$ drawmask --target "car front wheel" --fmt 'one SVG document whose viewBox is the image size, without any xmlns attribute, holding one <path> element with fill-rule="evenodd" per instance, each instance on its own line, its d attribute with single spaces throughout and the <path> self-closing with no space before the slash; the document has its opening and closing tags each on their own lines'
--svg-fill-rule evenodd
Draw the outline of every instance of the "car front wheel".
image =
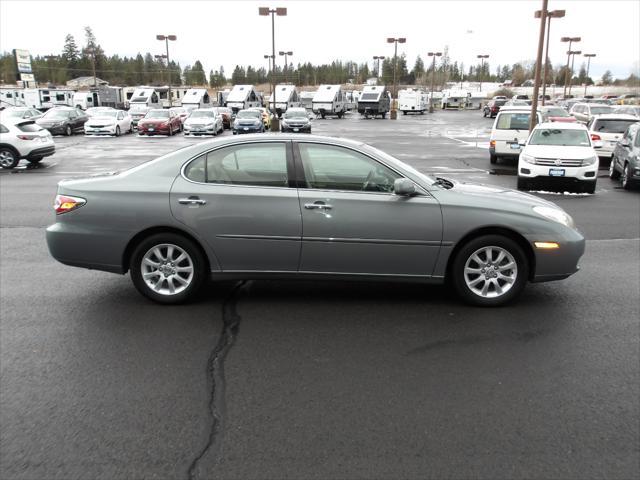
<svg viewBox="0 0 640 480">
<path fill-rule="evenodd" d="M 65 135 L 67 136 L 71 136 L 73 132 L 72 131 L 71 126 L 67 125 L 66 129 L 65 130 Z"/>
<path fill-rule="evenodd" d="M 631 174 L 628 162 L 624 167 L 621 179 L 622 187 L 626 190 L 630 190 L 631 188 L 631 183 L 630 176 Z"/>
<path fill-rule="evenodd" d="M 612 180 L 616 180 L 620 178 L 620 174 L 615 168 L 615 157 L 612 157 L 609 167 L 609 176 Z"/>
<path fill-rule="evenodd" d="M 4 147 L 0 147 L 0 167 L 7 169 L 12 169 L 16 167 L 19 163 L 19 157 L 16 152 L 9 148 Z"/>
<path fill-rule="evenodd" d="M 465 244 L 455 257 L 450 273 L 453 284 L 458 294 L 465 302 L 479 306 L 498 306 L 506 304 L 520 294 L 526 283 L 529 273 L 529 267 L 525 254 L 519 245 L 513 240 L 507 237 L 499 235 L 486 235 L 474 239 Z"/>
<path fill-rule="evenodd" d="M 154 301 L 164 304 L 174 304 L 183 303 L 193 298 L 197 293 L 205 280 L 206 272 L 206 262 L 201 250 L 191 241 L 180 235 L 172 233 L 159 233 L 151 236 L 141 242 L 135 249 L 131 258 L 130 267 L 132 281 L 139 292 Z"/>
</svg>

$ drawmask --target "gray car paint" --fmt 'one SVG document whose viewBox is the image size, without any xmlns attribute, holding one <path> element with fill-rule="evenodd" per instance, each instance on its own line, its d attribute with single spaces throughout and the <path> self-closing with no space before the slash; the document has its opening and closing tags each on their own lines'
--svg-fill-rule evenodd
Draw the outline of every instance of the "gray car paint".
<svg viewBox="0 0 640 480">
<path fill-rule="evenodd" d="M 58 193 L 86 198 L 87 204 L 76 210 L 56 217 L 56 223 L 47 229 L 47 242 L 52 256 L 64 264 L 121 273 L 128 270 L 126 255 L 137 236 L 153 229 L 174 229 L 189 235 L 202 246 L 215 276 L 291 275 L 318 274 L 340 276 L 350 274 L 367 277 L 392 276 L 412 280 L 443 281 L 451 254 L 460 240 L 485 228 L 499 228 L 521 237 L 534 257 L 532 280 L 541 281 L 563 278 L 576 272 L 578 260 L 584 251 L 584 239 L 578 231 L 538 215 L 532 208 L 537 205 L 558 207 L 534 196 L 511 190 L 457 183 L 451 190 L 433 184 L 433 180 L 399 161 L 364 144 L 343 139 L 274 133 L 212 140 L 187 147 L 119 174 L 59 182 Z M 381 193 L 320 191 L 303 188 L 246 187 L 235 185 L 196 184 L 185 179 L 180 173 L 183 166 L 202 153 L 224 146 L 258 141 L 314 141 L 358 150 L 415 182 L 421 194 L 410 198 Z M 335 203 L 334 217 L 329 219 L 315 211 L 303 212 L 302 204 L 320 199 Z M 194 208 L 177 204 L 177 199 L 191 195 L 207 196 L 208 204 Z M 561 245 L 560 250 L 536 250 L 532 246 L 533 241 L 558 241 Z"/>
</svg>

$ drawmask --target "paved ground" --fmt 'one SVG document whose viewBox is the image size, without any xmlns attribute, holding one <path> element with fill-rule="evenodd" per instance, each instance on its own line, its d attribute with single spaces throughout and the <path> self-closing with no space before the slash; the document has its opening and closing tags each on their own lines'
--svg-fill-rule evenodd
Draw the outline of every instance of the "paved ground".
<svg viewBox="0 0 640 480">
<path fill-rule="evenodd" d="M 596 195 L 542 194 L 570 211 L 589 241 L 580 273 L 562 282 L 530 285 L 517 303 L 502 309 L 478 309 L 463 305 L 444 288 L 384 283 L 262 282 L 211 284 L 202 300 L 186 307 L 160 307 L 140 297 L 125 277 L 61 266 L 48 256 L 43 229 L 53 221 L 51 206 L 57 181 L 64 177 L 124 168 L 201 139 L 182 138 L 75 138 L 57 138 L 58 152 L 39 168 L 0 172 L 0 479 L 251 478 L 597 478 L 626 479 L 640 476 L 640 217 L 640 193 L 623 191 L 606 177 L 600 178 Z M 438 112 L 433 115 L 401 117 L 396 121 L 357 118 L 315 120 L 314 132 L 362 139 L 429 173 L 514 188 L 514 165 L 501 165 L 492 171 L 486 148 L 491 121 L 474 112 Z"/>
</svg>

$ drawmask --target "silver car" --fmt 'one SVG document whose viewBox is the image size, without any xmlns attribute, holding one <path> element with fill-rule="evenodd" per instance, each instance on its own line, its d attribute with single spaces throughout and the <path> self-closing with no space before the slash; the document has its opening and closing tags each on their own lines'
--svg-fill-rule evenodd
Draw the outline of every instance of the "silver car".
<svg viewBox="0 0 640 480">
<path fill-rule="evenodd" d="M 192 297 L 207 279 L 294 278 L 405 280 L 440 284 L 448 280 L 462 298 L 473 305 L 498 306 L 515 298 L 527 283 L 563 279 L 576 272 L 585 247 L 584 237 L 575 229 L 571 217 L 553 203 L 516 191 L 429 177 L 372 146 L 343 139 L 277 133 L 215 139 L 189 146 L 118 174 L 59 182 L 55 206 L 57 222 L 47 229 L 47 242 L 52 256 L 64 264 L 124 274 L 129 271 L 134 284 L 142 294 L 160 303 L 180 303 Z"/>
</svg>

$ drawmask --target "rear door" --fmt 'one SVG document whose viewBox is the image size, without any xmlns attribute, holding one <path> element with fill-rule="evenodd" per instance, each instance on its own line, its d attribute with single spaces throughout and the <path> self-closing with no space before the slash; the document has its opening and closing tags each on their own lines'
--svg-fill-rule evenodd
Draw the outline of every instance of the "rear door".
<svg viewBox="0 0 640 480">
<path fill-rule="evenodd" d="M 301 216 L 297 190 L 293 182 L 293 162 L 290 141 L 262 141 L 249 143 L 245 142 L 221 147 L 203 154 L 188 163 L 173 184 L 170 196 L 171 211 L 176 219 L 186 225 L 207 242 L 214 252 L 223 271 L 228 272 L 264 271 L 269 272 L 296 272 L 299 263 L 301 230 Z"/>
<path fill-rule="evenodd" d="M 302 246 L 300 264 L 300 272 L 378 275 L 431 276 L 440 249 L 442 236 L 442 217 L 439 203 L 428 194 L 406 197 L 393 195 L 393 180 L 403 177 L 375 159 L 350 148 L 311 142 L 297 142 L 294 149 L 299 182 L 300 210 L 302 214 Z"/>
</svg>

